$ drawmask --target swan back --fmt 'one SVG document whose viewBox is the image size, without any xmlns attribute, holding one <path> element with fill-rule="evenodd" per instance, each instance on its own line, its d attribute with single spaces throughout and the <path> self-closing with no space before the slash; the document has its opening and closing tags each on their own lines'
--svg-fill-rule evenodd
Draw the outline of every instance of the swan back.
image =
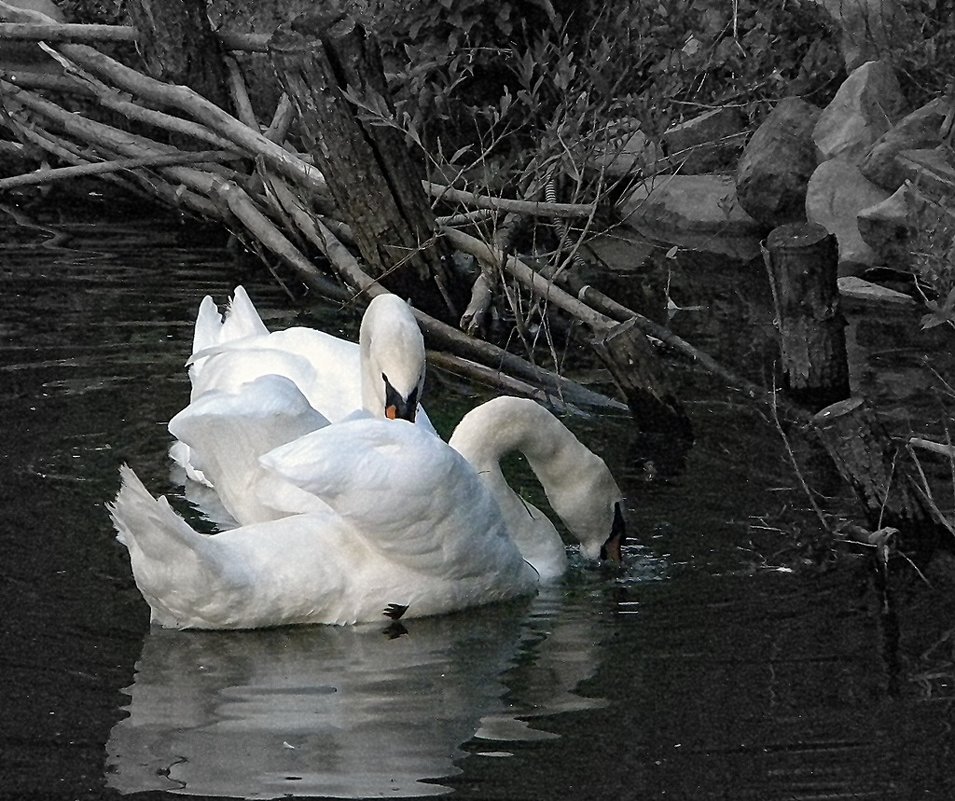
<svg viewBox="0 0 955 801">
<path fill-rule="evenodd" d="M 499 460 L 510 451 L 520 451 L 539 480 L 552 507 L 574 537 L 580 542 L 583 553 L 590 558 L 600 558 L 602 549 L 620 521 L 618 505 L 623 496 L 604 461 L 586 447 L 552 414 L 531 399 L 503 396 L 484 403 L 465 415 L 454 431 L 449 443 L 471 463 L 478 472 L 494 484 L 495 494 L 513 493 L 507 486 L 500 471 Z M 536 523 L 534 531 L 527 535 L 529 548 L 532 541 L 543 547 L 544 527 Z M 508 521 L 516 528 L 521 527 L 520 517 L 516 515 Z M 529 510 L 524 517 L 534 517 Z M 506 502 L 515 509 L 512 499 Z"/>
</svg>

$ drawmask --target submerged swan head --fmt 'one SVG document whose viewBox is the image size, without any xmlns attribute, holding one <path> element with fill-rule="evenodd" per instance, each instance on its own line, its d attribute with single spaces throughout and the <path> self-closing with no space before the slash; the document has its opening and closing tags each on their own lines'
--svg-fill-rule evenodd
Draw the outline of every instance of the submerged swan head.
<svg viewBox="0 0 955 801">
<path fill-rule="evenodd" d="M 449 443 L 472 464 L 485 481 L 496 486 L 498 492 L 511 494 L 501 499 L 506 515 L 508 509 L 528 508 L 523 500 L 515 507 L 513 492 L 506 486 L 499 465 L 500 458 L 512 451 L 520 451 L 539 480 L 552 507 L 572 536 L 579 540 L 582 554 L 593 559 L 609 559 L 619 563 L 625 536 L 625 525 L 622 509 L 623 495 L 603 459 L 588 449 L 552 414 L 533 400 L 504 396 L 487 402 L 469 412 L 456 427 Z M 530 515 L 518 513 L 511 517 L 513 533 L 523 551 L 535 547 L 535 543 L 521 544 L 521 518 Z M 539 525 L 533 534 L 526 535 L 536 540 L 544 536 Z M 550 536 L 560 544 L 555 530 Z"/>
<path fill-rule="evenodd" d="M 408 304 L 396 295 L 384 294 L 374 298 L 363 316 L 360 328 L 359 341 L 361 357 L 361 386 L 363 407 L 374 415 L 413 422 L 424 387 L 425 377 L 425 350 L 422 334 Z"/>
</svg>

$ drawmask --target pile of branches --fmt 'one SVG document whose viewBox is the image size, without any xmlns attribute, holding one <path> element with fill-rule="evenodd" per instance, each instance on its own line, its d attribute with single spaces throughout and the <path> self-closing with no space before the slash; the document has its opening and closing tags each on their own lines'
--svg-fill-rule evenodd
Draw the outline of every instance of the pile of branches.
<svg viewBox="0 0 955 801">
<path fill-rule="evenodd" d="M 231 55 L 224 57 L 233 115 L 189 87 L 158 80 L 83 42 L 135 42 L 138 32 L 131 27 L 59 24 L 34 12 L 14 8 L 0 0 L 0 15 L 17 22 L 0 24 L 0 40 L 33 40 L 60 68 L 56 73 L 0 72 L 1 121 L 19 141 L 68 166 L 0 179 L 0 193 L 19 187 L 92 175 L 131 191 L 220 223 L 266 260 L 278 260 L 314 292 L 344 302 L 388 291 L 355 252 L 353 233 L 312 158 L 288 144 L 289 131 L 298 111 L 284 93 L 266 126 L 257 119 L 240 69 Z M 644 332 L 670 345 L 755 396 L 766 392 L 733 375 L 664 328 L 588 286 L 574 286 L 572 269 L 537 269 L 514 255 L 502 235 L 517 217 L 544 218 L 566 232 L 572 219 L 584 233 L 594 222 L 598 204 L 512 199 L 469 192 L 424 180 L 421 189 L 446 216 L 435 217 L 433 234 L 480 265 L 468 305 L 456 324 L 416 310 L 429 345 L 444 352 L 431 354 L 437 364 L 512 392 L 537 398 L 557 407 L 583 406 L 635 411 L 635 397 L 649 394 L 671 410 L 675 401 L 646 374 L 632 376 L 634 337 L 645 340 Z M 476 336 L 495 290 L 507 293 L 506 282 L 524 288 L 541 320 L 555 307 L 587 330 L 628 401 L 626 405 L 560 376 L 558 358 L 552 371 L 535 363 L 532 337 L 523 338 L 528 359 Z M 216 34 L 225 49 L 267 53 L 268 36 Z M 65 104 L 77 98 L 98 114 L 76 112 Z M 614 352 L 614 340 L 622 331 L 628 343 L 623 355 Z M 582 235 L 575 239 L 563 267 L 575 259 Z M 323 256 L 320 269 L 308 254 L 316 251 Z"/>
</svg>

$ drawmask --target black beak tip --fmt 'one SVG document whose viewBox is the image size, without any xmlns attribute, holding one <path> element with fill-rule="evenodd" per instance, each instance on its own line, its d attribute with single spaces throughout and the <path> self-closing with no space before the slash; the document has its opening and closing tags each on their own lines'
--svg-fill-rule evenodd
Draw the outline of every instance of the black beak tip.
<svg viewBox="0 0 955 801">
<path fill-rule="evenodd" d="M 600 556 L 602 560 L 608 560 L 617 565 L 622 564 L 622 549 L 626 541 L 626 526 L 622 511 L 621 503 L 617 502 L 614 507 L 614 517 L 610 535 L 601 547 Z"/>
</svg>

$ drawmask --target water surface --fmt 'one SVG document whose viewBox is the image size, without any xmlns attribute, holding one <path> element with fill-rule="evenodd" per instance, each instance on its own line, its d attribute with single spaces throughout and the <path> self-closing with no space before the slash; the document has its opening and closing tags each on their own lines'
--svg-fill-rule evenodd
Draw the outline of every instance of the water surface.
<svg viewBox="0 0 955 801">
<path fill-rule="evenodd" d="M 904 587 L 892 615 L 884 615 L 865 569 L 851 563 L 825 571 L 802 569 L 794 543 L 813 526 L 772 422 L 715 381 L 679 361 L 672 372 L 695 425 L 698 443 L 687 452 L 639 438 L 626 418 L 570 418 L 569 425 L 609 462 L 628 496 L 628 518 L 636 540 L 620 573 L 575 563 L 567 580 L 531 600 L 393 627 L 309 628 L 233 633 L 178 633 L 151 629 L 122 545 L 116 543 L 103 504 L 117 492 L 119 463 L 128 462 L 155 493 L 167 493 L 188 515 L 191 506 L 167 459 L 166 421 L 187 402 L 191 323 L 203 294 L 222 300 L 241 281 L 273 328 L 310 320 L 355 334 L 355 320 L 300 311 L 257 263 L 237 262 L 216 231 L 151 212 L 91 204 L 55 212 L 0 210 L 0 505 L 0 599 L 4 615 L 0 629 L 0 796 L 12 798 L 319 797 L 429 796 L 451 792 L 464 799 L 643 798 L 730 799 L 949 798 L 955 787 L 951 699 L 951 596 L 916 584 Z M 774 359 L 771 320 L 760 267 L 690 257 L 667 267 L 675 303 L 705 308 L 676 314 L 674 329 L 756 381 L 769 377 Z M 944 339 L 914 339 L 909 317 L 858 312 L 850 326 L 854 381 L 896 421 L 911 419 L 913 429 L 936 434 L 914 410 L 933 403 L 919 360 L 944 348 Z M 445 427 L 487 394 L 439 375 L 431 383 L 429 409 Z M 516 461 L 512 480 L 531 492 L 532 479 Z M 614 277 L 625 292 L 632 275 Z"/>
</svg>

